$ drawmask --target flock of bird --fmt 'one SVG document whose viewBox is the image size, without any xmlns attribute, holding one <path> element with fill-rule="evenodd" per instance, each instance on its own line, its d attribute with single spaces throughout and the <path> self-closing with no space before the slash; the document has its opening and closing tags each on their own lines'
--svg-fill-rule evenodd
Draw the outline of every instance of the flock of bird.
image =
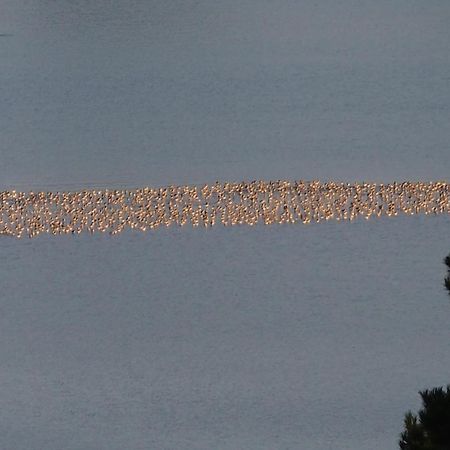
<svg viewBox="0 0 450 450">
<path fill-rule="evenodd" d="M 209 227 L 219 224 L 227 226 L 244 224 L 252 226 L 258 224 L 307 223 L 328 220 L 353 220 L 359 217 L 395 216 L 399 214 L 434 214 L 450 212 L 450 184 L 443 182 L 406 182 L 385 184 L 289 181 L 279 181 L 226 182 L 200 186 L 171 186 L 159 188 L 146 187 L 134 190 L 85 190 L 74 192 L 24 192 L 8 191 L 0 192 L 0 235 L 33 237 L 43 233 L 60 234 L 88 232 L 108 232 L 115 235 L 126 229 L 149 230 L 162 226 L 185 225 Z"/>
</svg>

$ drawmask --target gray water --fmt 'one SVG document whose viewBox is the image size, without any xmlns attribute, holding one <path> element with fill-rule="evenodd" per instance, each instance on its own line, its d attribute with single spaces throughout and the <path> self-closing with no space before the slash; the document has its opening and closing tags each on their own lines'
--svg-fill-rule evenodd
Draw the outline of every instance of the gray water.
<svg viewBox="0 0 450 450">
<path fill-rule="evenodd" d="M 442 287 L 444 256 L 450 252 L 449 217 L 386 218 L 349 223 L 202 230 L 170 229 L 155 232 L 16 240 L 4 237 L 0 241 L 0 449 L 249 449 L 395 449 L 405 410 L 419 408 L 418 389 L 449 383 L 450 302 Z M 386 181 L 448 179 L 450 130 L 450 4 L 446 1 L 201 1 L 50 1 L 0 0 L 0 189 L 74 189 L 84 187 L 122 187 L 281 178 Z"/>
<path fill-rule="evenodd" d="M 257 2 L 252 0 L 228 1 L 45 1 L 1 0 L 0 27 L 0 45 L 1 156 L 0 187 L 28 188 L 79 184 L 124 185 L 188 183 L 264 178 L 329 179 L 388 181 L 395 179 L 447 179 L 450 166 L 448 155 L 450 72 L 450 7 L 447 1 L 295 1 Z"/>
</svg>

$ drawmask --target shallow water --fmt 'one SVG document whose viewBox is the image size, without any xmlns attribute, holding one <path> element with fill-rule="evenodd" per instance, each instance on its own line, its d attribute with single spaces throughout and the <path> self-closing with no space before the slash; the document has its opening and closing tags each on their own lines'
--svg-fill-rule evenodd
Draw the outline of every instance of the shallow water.
<svg viewBox="0 0 450 450">
<path fill-rule="evenodd" d="M 339 223 L 203 230 L 168 228 L 152 233 L 124 233 L 120 235 L 41 236 L 32 240 L 0 237 L 0 447 L 62 449 L 355 449 L 395 449 L 405 410 L 419 407 L 418 390 L 448 383 L 450 303 L 441 283 L 445 274 L 442 258 L 450 252 L 449 216 L 417 216 Z M 450 128 L 448 1 L 387 1 L 297 2 L 213 1 L 117 2 L 0 0 L 0 189 L 47 190 L 152 186 L 277 178 L 387 181 L 448 179 Z"/>
<path fill-rule="evenodd" d="M 170 228 L 144 233 L 123 233 L 119 236 L 89 235 L 0 240 L 2 285 L 0 326 L 1 352 L 1 379 L 0 443 L 3 448 L 93 449 L 152 448 L 183 449 L 365 449 L 395 449 L 405 411 L 419 408 L 418 389 L 447 384 L 450 362 L 448 357 L 450 301 L 442 286 L 445 271 L 441 259 L 450 250 L 449 216 L 415 216 L 333 223 L 202 229 Z"/>
<path fill-rule="evenodd" d="M 98 1 L 27 2 L 1 0 L 0 33 L 11 34 L 0 39 L 1 154 L 0 187 L 47 188 L 65 185 L 69 188 L 85 185 L 118 186 L 161 185 L 260 179 L 333 179 L 349 181 L 374 181 L 447 179 L 450 166 L 448 154 L 450 108 L 449 104 L 450 60 L 448 56 L 450 8 L 448 2 L 390 1 L 297 2 L 211 1 L 120 2 Z"/>
</svg>

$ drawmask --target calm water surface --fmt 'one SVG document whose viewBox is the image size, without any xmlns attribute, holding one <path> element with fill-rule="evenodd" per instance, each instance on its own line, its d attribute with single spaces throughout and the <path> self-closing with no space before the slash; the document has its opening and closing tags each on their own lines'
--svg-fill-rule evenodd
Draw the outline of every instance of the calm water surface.
<svg viewBox="0 0 450 450">
<path fill-rule="evenodd" d="M 210 182 L 217 179 L 294 178 L 319 178 L 386 181 L 394 179 L 447 179 L 449 171 L 450 111 L 449 4 L 445 1 L 346 1 L 256 2 L 252 0 L 219 2 L 203 1 L 42 1 L 38 2 L 1 0 L 0 29 L 0 153 L 0 187 L 27 188 L 90 185 L 126 185 Z"/>
<path fill-rule="evenodd" d="M 354 450 L 395 449 L 405 410 L 419 407 L 418 389 L 449 383 L 450 304 L 441 284 L 445 273 L 442 259 L 450 250 L 448 216 L 385 219 L 352 223 L 202 230 L 168 229 L 156 233 L 25 239 L 0 238 L 0 448 L 19 450 L 257 449 Z M 448 179 L 450 130 L 450 4 L 447 0 L 219 1 L 0 0 L 0 189 L 58 189 L 198 183 L 224 180 L 293 178 L 390 181 L 408 179 Z"/>
</svg>

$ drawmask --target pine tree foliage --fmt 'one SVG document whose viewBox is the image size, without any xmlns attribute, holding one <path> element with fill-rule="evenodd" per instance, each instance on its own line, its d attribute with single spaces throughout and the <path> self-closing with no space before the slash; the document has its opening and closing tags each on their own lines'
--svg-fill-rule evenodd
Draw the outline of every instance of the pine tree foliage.
<svg viewBox="0 0 450 450">
<path fill-rule="evenodd" d="M 448 256 L 444 258 L 444 262 L 448 269 L 447 270 L 447 275 L 445 279 L 444 280 L 444 285 L 448 292 L 450 296 L 450 255 L 448 255 Z"/>
<path fill-rule="evenodd" d="M 405 431 L 401 433 L 401 438 L 399 442 L 399 446 L 401 450 L 420 450 L 424 448 L 425 438 L 422 425 L 418 422 L 418 418 L 410 411 L 406 413 L 404 421 Z"/>
<path fill-rule="evenodd" d="M 399 446 L 401 450 L 450 450 L 450 385 L 447 385 L 446 389 L 441 387 L 437 388 L 428 389 L 419 392 L 421 397 L 423 406 L 416 415 L 409 411 L 405 414 L 404 423 L 404 431 L 400 434 Z M 447 267 L 447 275 L 444 280 L 444 285 L 450 296 L 450 254 L 444 258 L 444 263 Z"/>
<path fill-rule="evenodd" d="M 418 392 L 422 399 L 423 408 L 415 415 L 410 411 L 405 415 L 404 424 L 405 429 L 401 434 L 399 444 L 400 450 L 450 450 L 450 385 L 445 389 L 440 387 Z"/>
</svg>

